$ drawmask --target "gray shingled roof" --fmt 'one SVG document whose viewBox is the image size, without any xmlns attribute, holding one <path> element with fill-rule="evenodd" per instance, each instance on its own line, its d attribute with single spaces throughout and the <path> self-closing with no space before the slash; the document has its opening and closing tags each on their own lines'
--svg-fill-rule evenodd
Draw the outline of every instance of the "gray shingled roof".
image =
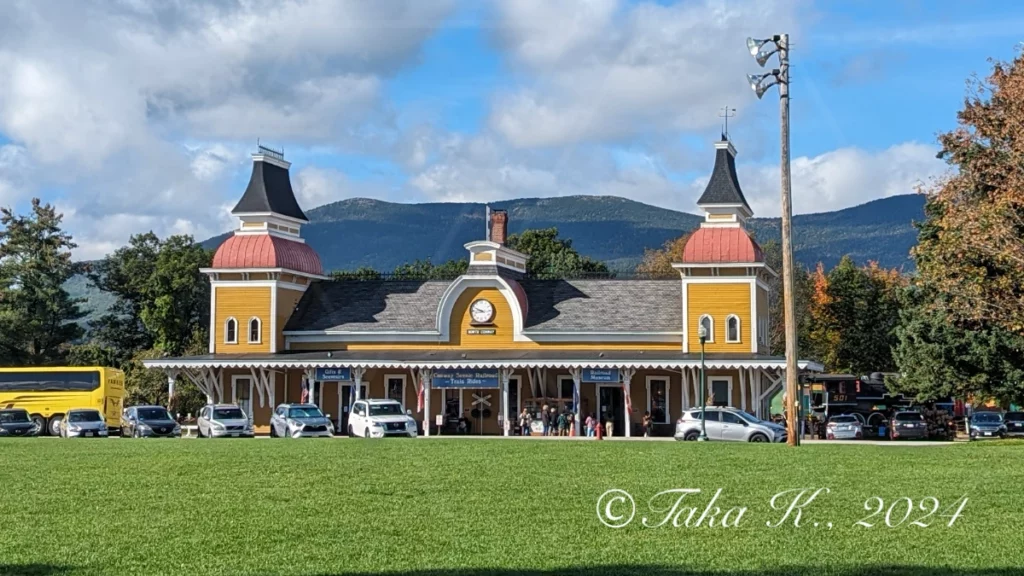
<svg viewBox="0 0 1024 576">
<path fill-rule="evenodd" d="M 338 281 L 323 281 L 312 284 L 300 301 L 296 310 L 287 324 L 285 330 L 315 331 L 320 330 L 370 331 L 427 331 L 436 329 L 436 312 L 443 293 L 450 286 L 450 281 L 402 281 L 342 280 Z"/>
<path fill-rule="evenodd" d="M 279 166 L 258 160 L 253 162 L 253 170 L 246 191 L 231 213 L 252 213 L 271 212 L 305 221 L 309 220 L 298 204 L 292 189 L 288 170 Z"/>
<path fill-rule="evenodd" d="M 681 286 L 679 280 L 525 280 L 520 282 L 526 293 L 529 306 L 525 331 L 539 331 L 678 332 L 682 331 Z"/>
<path fill-rule="evenodd" d="M 521 280 L 521 285 L 529 300 L 525 331 L 681 332 L 681 285 L 678 280 Z M 315 282 L 306 292 L 284 330 L 291 331 L 341 330 L 346 331 L 428 331 L 436 329 L 436 312 L 442 296 L 451 282 L 441 281 L 344 280 Z"/>
<path fill-rule="evenodd" d="M 726 147 L 717 149 L 715 162 L 711 177 L 704 192 L 697 202 L 698 205 L 730 204 L 741 204 L 750 211 L 749 206 L 743 194 L 738 181 L 735 164 L 735 157 Z"/>
</svg>

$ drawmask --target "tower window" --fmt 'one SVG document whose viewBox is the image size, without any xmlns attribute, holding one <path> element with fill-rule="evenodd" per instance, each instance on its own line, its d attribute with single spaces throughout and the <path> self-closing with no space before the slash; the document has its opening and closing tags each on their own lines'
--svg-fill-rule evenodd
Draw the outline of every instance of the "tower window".
<svg viewBox="0 0 1024 576">
<path fill-rule="evenodd" d="M 224 336 L 224 342 L 230 344 L 237 344 L 237 322 L 234 317 L 226 319 L 225 323 Z"/>
<path fill-rule="evenodd" d="M 248 340 L 250 344 L 259 344 L 261 341 L 261 322 L 259 318 L 255 317 L 249 320 L 249 331 Z"/>
<path fill-rule="evenodd" d="M 707 335 L 706 342 L 714 342 L 714 325 L 713 320 L 711 316 L 705 314 L 700 317 L 699 321 L 699 325 L 705 328 Z"/>
<path fill-rule="evenodd" d="M 735 315 L 730 315 L 727 317 L 726 336 L 726 341 L 730 343 L 737 343 L 741 341 L 740 335 L 741 326 L 739 317 Z"/>
</svg>

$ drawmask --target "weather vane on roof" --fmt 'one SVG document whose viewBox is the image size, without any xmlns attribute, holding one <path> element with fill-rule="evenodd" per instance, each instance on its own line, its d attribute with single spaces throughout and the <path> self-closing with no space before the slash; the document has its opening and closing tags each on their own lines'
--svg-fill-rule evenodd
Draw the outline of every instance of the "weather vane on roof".
<svg viewBox="0 0 1024 576">
<path fill-rule="evenodd" d="M 728 139 L 728 119 L 735 116 L 736 109 L 728 106 L 724 106 L 719 116 L 724 118 L 724 126 L 722 136 L 724 140 Z"/>
</svg>

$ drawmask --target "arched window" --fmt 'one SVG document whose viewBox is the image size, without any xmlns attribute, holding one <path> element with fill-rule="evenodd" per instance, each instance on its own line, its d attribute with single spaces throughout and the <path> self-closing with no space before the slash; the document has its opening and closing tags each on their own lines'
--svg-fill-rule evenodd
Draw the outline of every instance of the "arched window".
<svg viewBox="0 0 1024 576">
<path fill-rule="evenodd" d="M 739 343 L 741 340 L 740 333 L 741 335 L 741 325 L 739 317 L 735 315 L 730 315 L 727 317 L 726 334 L 726 341 L 729 343 Z"/>
<path fill-rule="evenodd" d="M 700 317 L 699 322 L 699 326 L 704 327 L 707 333 L 706 342 L 714 342 L 714 325 L 713 320 L 711 316 L 705 314 Z"/>
<path fill-rule="evenodd" d="M 237 321 L 232 317 L 225 320 L 224 338 L 224 342 L 230 344 L 237 344 Z"/>
<path fill-rule="evenodd" d="M 261 342 L 261 321 L 257 316 L 250 319 L 249 323 L 248 342 L 251 344 L 257 344 Z"/>
</svg>

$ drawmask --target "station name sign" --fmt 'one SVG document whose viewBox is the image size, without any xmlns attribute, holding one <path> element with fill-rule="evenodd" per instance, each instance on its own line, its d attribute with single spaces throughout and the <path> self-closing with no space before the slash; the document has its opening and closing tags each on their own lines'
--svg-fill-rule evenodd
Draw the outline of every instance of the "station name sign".
<svg viewBox="0 0 1024 576">
<path fill-rule="evenodd" d="M 471 328 L 466 330 L 466 335 L 496 335 L 496 329 L 490 328 Z"/>
<path fill-rule="evenodd" d="M 347 367 L 332 367 L 328 368 L 316 368 L 316 380 L 322 382 L 351 381 L 351 369 Z"/>
<path fill-rule="evenodd" d="M 583 369 L 580 381 L 588 383 L 618 383 L 620 379 L 619 369 Z"/>
<path fill-rule="evenodd" d="M 431 386 L 435 388 L 499 388 L 499 375 L 497 371 L 479 371 L 465 370 L 463 371 L 435 371 L 432 375 Z"/>
</svg>

